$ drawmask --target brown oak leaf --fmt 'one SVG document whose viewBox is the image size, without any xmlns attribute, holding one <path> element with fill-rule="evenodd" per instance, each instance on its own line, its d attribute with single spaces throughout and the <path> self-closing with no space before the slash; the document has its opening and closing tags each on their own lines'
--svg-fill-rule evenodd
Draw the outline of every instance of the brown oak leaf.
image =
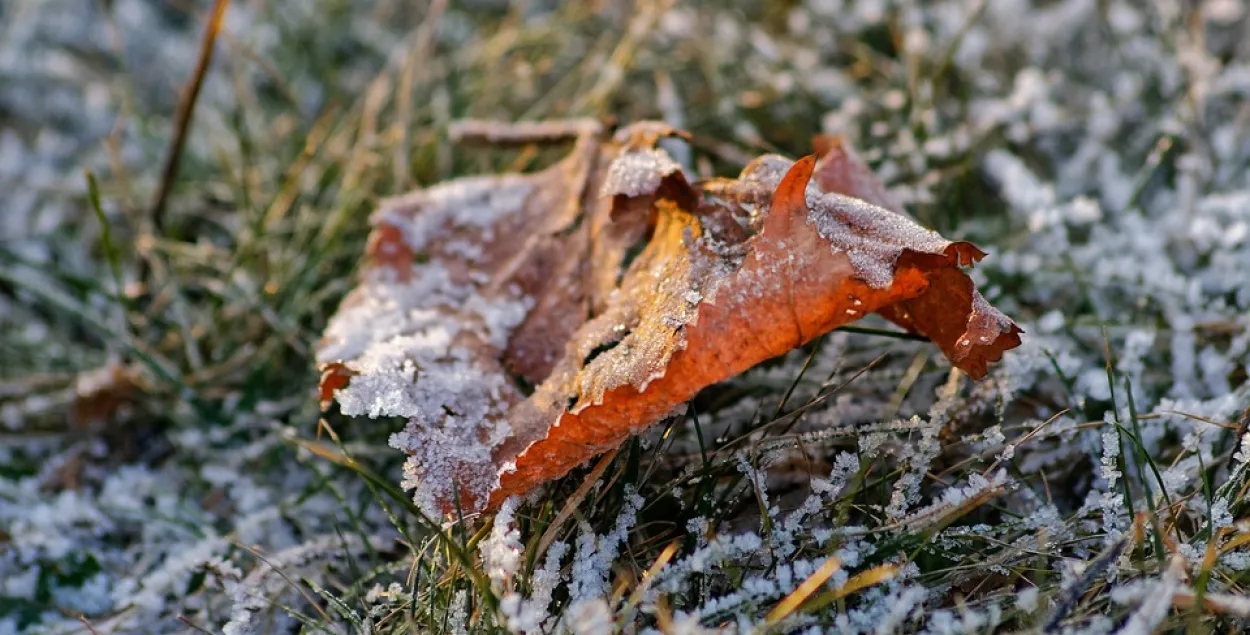
<svg viewBox="0 0 1250 635">
<path fill-rule="evenodd" d="M 345 415 L 399 416 L 408 422 L 390 443 L 408 454 L 404 482 L 424 512 L 477 511 L 553 479 L 671 414 L 701 390 L 874 311 L 933 341 L 953 363 L 977 379 L 1007 350 L 1020 344 L 1018 327 L 986 303 L 962 269 L 985 255 L 970 243 L 948 241 L 908 218 L 869 169 L 837 139 L 820 139 L 821 155 L 793 161 L 772 154 L 755 159 L 737 178 L 691 183 L 655 142 L 680 132 L 650 121 L 625 127 L 613 135 L 593 122 L 573 125 L 478 126 L 478 136 L 498 142 L 576 138 L 567 158 L 541 173 L 458 179 L 385 202 L 377 212 L 361 279 L 330 323 L 317 353 L 323 372 L 322 399 L 334 398 Z"/>
</svg>

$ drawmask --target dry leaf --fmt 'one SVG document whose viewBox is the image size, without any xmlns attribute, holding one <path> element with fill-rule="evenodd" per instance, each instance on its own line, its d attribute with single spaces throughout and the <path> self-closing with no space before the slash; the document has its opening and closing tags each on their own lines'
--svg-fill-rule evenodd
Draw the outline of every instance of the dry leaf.
<svg viewBox="0 0 1250 635">
<path fill-rule="evenodd" d="M 80 373 L 74 381 L 72 405 L 70 412 L 70 420 L 77 428 L 87 428 L 105 422 L 124 404 L 133 399 L 139 388 L 139 372 L 134 368 L 123 364 L 115 360 L 111 360 L 104 365 L 98 368 Z"/>
<path fill-rule="evenodd" d="M 553 479 L 681 408 L 698 391 L 874 311 L 934 341 L 954 364 L 978 379 L 1004 351 L 1020 344 L 1018 327 L 983 301 L 961 269 L 985 255 L 970 243 L 950 242 L 916 224 L 893 202 L 871 171 L 836 140 L 823 140 L 824 153 L 795 162 L 772 154 L 752 161 L 737 178 L 689 184 L 675 162 L 655 146 L 658 137 L 680 133 L 658 123 L 633 124 L 611 136 L 593 124 L 561 128 L 577 138 L 568 158 L 540 173 L 455 180 L 384 203 L 371 221 L 375 224 L 361 281 L 331 321 L 317 355 L 323 370 L 322 399 L 335 398 L 346 415 L 403 416 L 409 423 L 390 443 L 409 454 L 404 481 L 427 514 L 480 509 Z M 541 123 L 514 128 L 484 128 L 493 140 L 523 141 L 554 136 Z"/>
</svg>

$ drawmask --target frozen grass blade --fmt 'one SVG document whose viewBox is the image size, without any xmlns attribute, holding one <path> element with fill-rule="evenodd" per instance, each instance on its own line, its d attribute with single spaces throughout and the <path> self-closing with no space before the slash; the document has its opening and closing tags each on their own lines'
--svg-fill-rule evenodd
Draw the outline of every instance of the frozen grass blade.
<svg viewBox="0 0 1250 635">
<path fill-rule="evenodd" d="M 811 575 L 772 609 L 765 617 L 765 628 L 773 627 L 779 624 L 792 614 L 837 571 L 841 568 L 842 563 L 836 556 L 829 558 Z M 849 587 L 853 583 L 849 581 L 843 588 Z M 848 594 L 858 589 L 847 590 Z"/>
<path fill-rule="evenodd" d="M 817 596 L 813 598 L 801 607 L 802 612 L 815 612 L 864 589 L 880 584 L 894 578 L 900 569 L 899 565 L 887 563 L 873 567 L 849 578 L 846 583 L 836 589 Z"/>
<path fill-rule="evenodd" d="M 1129 546 L 1138 542 L 1134 538 L 1137 534 L 1133 532 L 1127 532 L 1087 564 L 1081 576 L 1055 598 L 1053 608 L 1043 623 L 1042 633 L 1053 633 L 1058 631 L 1063 621 L 1076 607 L 1082 596 L 1088 589 L 1115 561 Z"/>
<path fill-rule="evenodd" d="M 215 0 L 207 21 L 202 38 L 195 68 L 182 93 L 172 139 L 167 152 L 158 191 L 151 207 L 151 220 L 157 232 L 161 232 L 165 225 L 165 209 L 177 175 L 188 133 L 202 87 L 212 59 L 216 41 L 227 9 L 229 5 L 229 0 Z"/>
<path fill-rule="evenodd" d="M 294 439 L 295 443 L 301 447 L 318 456 L 355 472 L 373 487 L 385 493 L 394 501 L 400 503 L 411 516 L 420 520 L 428 532 L 440 539 L 441 543 L 464 569 L 472 584 L 478 588 L 487 604 L 493 609 L 497 605 L 498 599 L 490 588 L 489 582 L 476 566 L 468 554 L 467 540 L 457 542 L 434 521 L 426 517 L 405 493 L 387 480 L 345 454 L 331 450 L 322 444 L 301 439 Z M 462 520 L 459 524 L 464 527 Z"/>
</svg>

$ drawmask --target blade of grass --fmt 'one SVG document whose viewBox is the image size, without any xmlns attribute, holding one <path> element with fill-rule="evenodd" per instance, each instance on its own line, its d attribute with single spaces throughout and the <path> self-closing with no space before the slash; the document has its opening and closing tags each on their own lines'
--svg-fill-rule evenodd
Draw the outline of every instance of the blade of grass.
<svg viewBox="0 0 1250 635">
<path fill-rule="evenodd" d="M 895 330 L 856 326 L 842 326 L 834 329 L 834 331 L 891 338 L 910 341 L 925 342 L 929 342 L 929 339 L 919 335 Z"/>
<path fill-rule="evenodd" d="M 536 563 L 544 555 L 547 549 L 554 540 L 561 527 L 573 514 L 577 507 L 581 503 L 615 458 L 619 450 L 615 449 L 603 455 L 575 492 L 567 501 L 555 518 L 545 531 L 539 542 L 534 558 Z"/>
<path fill-rule="evenodd" d="M 831 576 L 841 568 L 842 564 L 841 560 L 835 556 L 831 556 L 793 591 L 779 602 L 765 617 L 765 629 L 775 626 L 799 609 L 803 602 L 825 583 Z"/>
<path fill-rule="evenodd" d="M 159 187 L 151 209 L 151 221 L 159 234 L 164 228 L 164 218 L 168 200 L 179 167 L 190 125 L 207 72 L 212 59 L 215 44 L 230 0 L 215 0 L 206 24 L 199 51 L 195 68 L 181 96 L 172 138 L 167 152 Z"/>
<path fill-rule="evenodd" d="M 124 308 L 125 304 L 120 257 L 116 246 L 112 239 L 111 228 L 102 207 L 97 180 L 91 171 L 85 169 L 83 173 L 88 185 L 88 197 L 91 208 L 101 226 L 101 240 L 107 261 L 114 279 L 115 291 L 115 296 Z"/>
<path fill-rule="evenodd" d="M 864 589 L 887 581 L 893 578 L 901 568 L 899 564 L 887 563 L 871 568 L 852 577 L 844 584 L 838 588 L 815 597 L 801 607 L 802 612 L 812 613 Z"/>
</svg>

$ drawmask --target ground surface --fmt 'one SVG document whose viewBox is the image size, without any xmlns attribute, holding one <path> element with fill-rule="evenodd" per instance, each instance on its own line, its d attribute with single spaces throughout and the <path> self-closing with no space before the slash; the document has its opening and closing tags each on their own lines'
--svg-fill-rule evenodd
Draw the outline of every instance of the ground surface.
<svg viewBox="0 0 1250 635">
<path fill-rule="evenodd" d="M 181 88 L 193 71 L 210 8 L 207 2 L 0 0 L 0 633 L 17 632 L 672 632 L 1240 632 L 1250 611 L 1245 490 L 1250 480 L 1250 449 L 1242 444 L 1250 381 L 1250 7 L 1238 0 L 797 1 L 773 3 L 639 2 L 236 2 L 229 6 L 165 212 L 153 215 Z M 336 417 L 319 430 L 311 347 L 351 280 L 376 198 L 463 174 L 533 168 L 551 157 L 451 146 L 445 126 L 459 116 L 500 119 L 602 116 L 663 119 L 696 135 L 673 152 L 693 174 L 731 174 L 760 152 L 807 153 L 813 133 L 844 132 L 923 223 L 992 252 L 975 274 L 986 296 L 1025 327 L 1026 342 L 978 384 L 956 375 L 929 344 L 841 332 L 702 394 L 685 416 L 625 445 L 613 460 L 579 471 L 489 523 L 432 527 L 398 488 L 402 455 L 386 444 L 397 422 Z"/>
</svg>

